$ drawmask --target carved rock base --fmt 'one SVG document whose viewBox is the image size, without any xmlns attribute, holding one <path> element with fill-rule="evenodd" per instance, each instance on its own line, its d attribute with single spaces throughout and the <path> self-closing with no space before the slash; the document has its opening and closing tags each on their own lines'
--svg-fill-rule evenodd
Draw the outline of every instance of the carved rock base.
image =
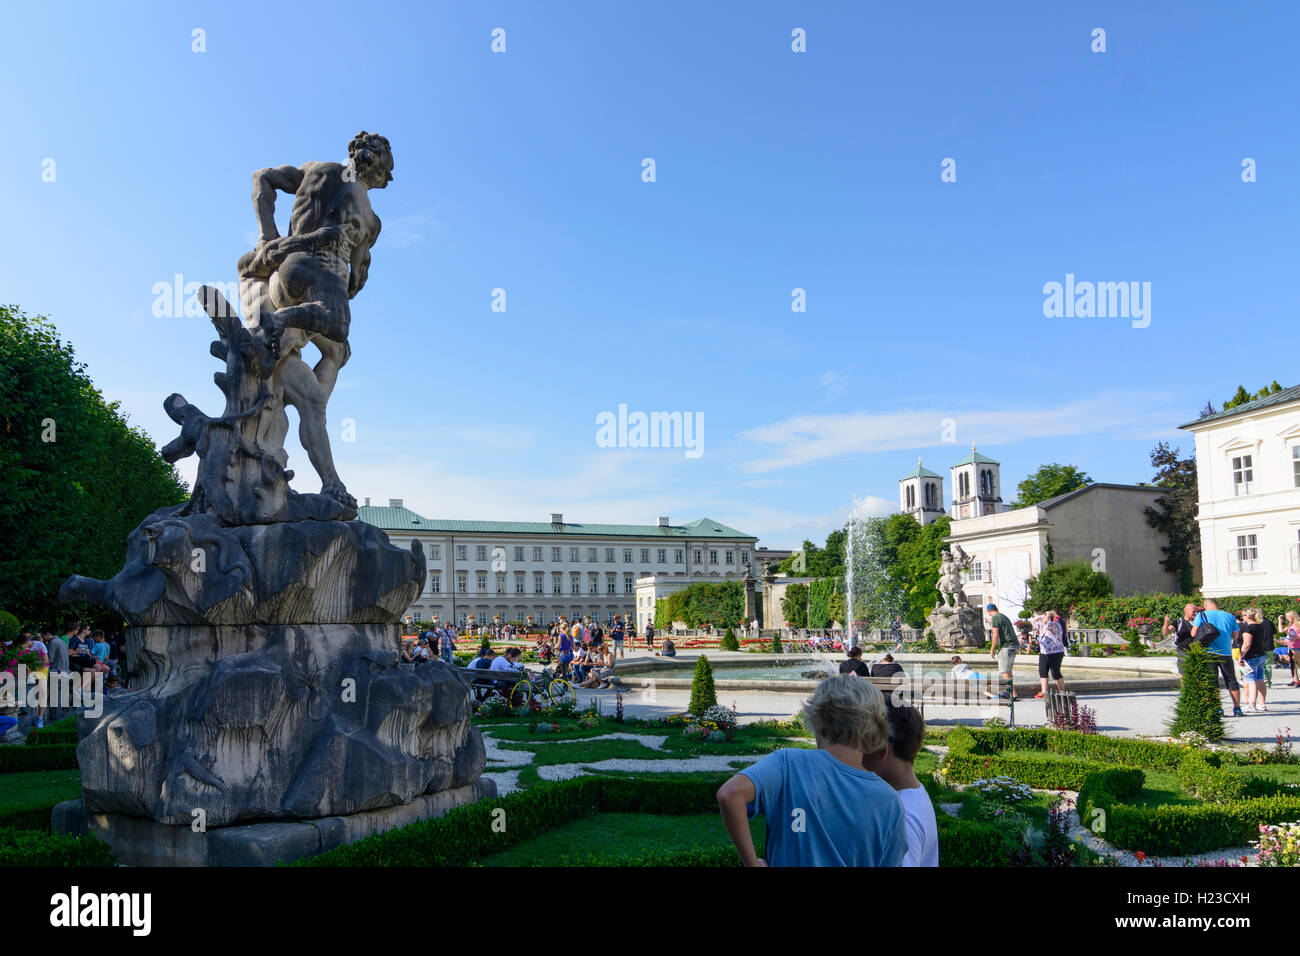
<svg viewBox="0 0 1300 956">
<path fill-rule="evenodd" d="M 964 604 L 956 607 L 938 605 L 927 618 L 928 629 L 932 630 L 940 647 L 947 649 L 982 646 L 984 642 L 982 620 L 979 610 Z"/>
</svg>

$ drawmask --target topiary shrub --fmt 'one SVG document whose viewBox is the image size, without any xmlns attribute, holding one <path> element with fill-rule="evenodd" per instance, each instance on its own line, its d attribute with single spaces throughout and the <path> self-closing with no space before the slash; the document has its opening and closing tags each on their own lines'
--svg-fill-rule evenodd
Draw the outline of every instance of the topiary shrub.
<svg viewBox="0 0 1300 956">
<path fill-rule="evenodd" d="M 926 633 L 924 642 L 922 646 L 922 651 L 926 653 L 939 653 L 941 650 L 936 637 L 932 630 Z"/>
<path fill-rule="evenodd" d="M 1145 656 L 1146 652 L 1146 648 L 1142 640 L 1140 632 L 1135 628 L 1129 628 L 1126 633 L 1127 645 L 1125 652 L 1128 656 Z"/>
<path fill-rule="evenodd" d="M 728 627 L 720 642 L 720 650 L 729 651 L 740 651 L 740 646 L 732 628 Z"/>
<path fill-rule="evenodd" d="M 778 633 L 774 633 L 772 637 L 771 650 L 774 653 L 783 653 L 783 647 Z"/>
<path fill-rule="evenodd" d="M 1219 694 L 1217 669 L 1213 666 L 1205 649 L 1194 641 L 1183 659 L 1183 676 L 1173 718 L 1167 728 L 1171 736 L 1177 736 L 1188 731 L 1196 731 L 1211 741 L 1223 740 L 1224 732 Z"/>
<path fill-rule="evenodd" d="M 13 615 L 6 611 L 0 610 L 0 641 L 7 643 L 11 642 L 18 636 L 20 629 L 20 624 L 17 618 Z"/>
<path fill-rule="evenodd" d="M 717 697 L 711 668 L 706 655 L 701 654 L 696 663 L 692 681 L 690 701 L 688 709 L 690 714 L 698 716 L 703 715 L 708 708 L 717 704 Z"/>
</svg>

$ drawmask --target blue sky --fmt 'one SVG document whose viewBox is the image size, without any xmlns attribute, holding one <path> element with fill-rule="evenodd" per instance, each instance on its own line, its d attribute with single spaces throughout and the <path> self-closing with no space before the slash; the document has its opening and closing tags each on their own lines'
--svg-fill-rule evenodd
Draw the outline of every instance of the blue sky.
<svg viewBox="0 0 1300 956">
<path fill-rule="evenodd" d="M 362 127 L 392 140 L 396 180 L 371 200 L 384 223 L 366 289 L 352 302 L 352 353 L 329 407 L 338 470 L 357 497 L 398 498 L 429 517 L 640 522 L 713 516 L 779 547 L 825 538 L 857 497 L 878 514 L 896 506 L 898 479 L 920 458 L 942 474 L 975 443 L 1002 463 L 1005 491 L 1044 461 L 1072 462 L 1102 481 L 1150 480 L 1149 449 L 1160 438 L 1191 444 L 1175 427 L 1243 385 L 1296 384 L 1297 146 L 1294 4 L 1051 4 L 926 4 L 926 11 L 863 3 L 555 4 L 130 4 L 28 4 L 6 10 L 0 104 L 9 146 L 0 155 L 9 226 L 0 242 L 0 300 L 52 317 L 102 390 L 162 444 L 175 434 L 160 401 L 177 390 L 211 414 L 220 408 L 207 319 L 153 315 L 156 282 L 233 280 L 235 260 L 255 239 L 250 173 L 262 166 L 346 157 L 346 143 Z M 1135 329 L 1127 318 L 1045 318 L 1043 285 L 1076 279 L 1151 283 L 1151 325 Z M 597 447 L 596 415 L 627 408 L 703 414 L 704 451 Z M 289 447 L 300 491 L 319 487 L 296 442 Z M 806 30 L 807 53 L 791 51 L 792 29 Z M 792 289 L 806 290 L 807 312 L 791 312 Z M 492 29 L 506 30 L 506 53 L 491 52 Z M 956 182 L 940 181 L 943 159 L 956 160 Z M 1244 158 L 1256 160 L 1257 182 L 1242 183 Z M 1092 53 L 1092 30 L 1106 30 L 1106 52 Z M 492 312 L 492 289 L 506 290 L 506 312 Z M 656 182 L 641 181 L 645 157 L 656 160 Z M 206 53 L 192 52 L 193 29 L 205 30 Z M 953 419 L 956 443 L 943 444 L 942 419 Z M 339 440 L 345 418 L 355 421 L 355 442 Z"/>
</svg>

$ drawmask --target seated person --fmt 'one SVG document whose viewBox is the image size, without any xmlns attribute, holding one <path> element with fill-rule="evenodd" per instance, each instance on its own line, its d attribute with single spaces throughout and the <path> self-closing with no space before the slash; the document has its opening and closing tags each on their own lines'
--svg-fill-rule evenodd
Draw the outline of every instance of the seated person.
<svg viewBox="0 0 1300 956">
<path fill-rule="evenodd" d="M 904 669 L 894 659 L 892 654 L 886 653 L 882 660 L 872 665 L 870 672 L 870 676 L 875 677 L 891 677 L 898 674 L 902 674 Z"/>
<path fill-rule="evenodd" d="M 847 660 L 842 662 L 839 666 L 840 674 L 851 673 L 861 677 L 866 677 L 870 676 L 870 671 L 866 664 L 861 660 L 863 650 L 859 647 L 854 647 L 849 651 Z"/>
<path fill-rule="evenodd" d="M 504 652 L 493 659 L 489 668 L 489 674 L 500 677 L 495 686 L 500 690 L 507 692 L 518 682 L 523 673 L 524 669 L 520 661 L 522 654 L 518 647 L 509 647 Z"/>
<path fill-rule="evenodd" d="M 615 663 L 612 649 L 606 650 L 598 645 L 595 650 L 594 666 L 589 670 L 587 679 L 580 686 L 591 689 L 613 687 L 608 678 L 614 675 Z"/>
<path fill-rule="evenodd" d="M 665 637 L 661 646 L 661 655 L 667 657 L 675 657 L 676 655 L 675 643 L 669 637 Z"/>
<path fill-rule="evenodd" d="M 587 680 L 592 665 L 590 652 L 586 646 L 580 646 L 573 658 L 570 665 L 572 671 L 574 683 L 581 684 Z"/>
<path fill-rule="evenodd" d="M 877 753 L 864 755 L 863 767 L 876 774 L 892 786 L 900 798 L 904 808 L 908 848 L 901 865 L 907 867 L 939 867 L 939 853 L 936 818 L 933 803 L 915 773 L 914 762 L 921 746 L 925 731 L 924 719 L 915 707 L 895 705 L 887 694 L 885 700 L 889 724 L 888 748 Z"/>
<path fill-rule="evenodd" d="M 955 654 L 951 659 L 952 667 L 950 674 L 953 680 L 976 682 L 987 679 L 984 675 L 974 669 Z M 984 696 L 992 698 L 993 694 L 990 689 L 984 688 Z"/>
<path fill-rule="evenodd" d="M 877 754 L 887 747 L 889 724 L 882 692 L 868 681 L 846 674 L 823 679 L 802 711 L 806 723 L 815 735 L 817 749 L 784 748 L 773 752 L 729 779 L 716 794 L 723 822 L 745 866 L 899 866 L 909 850 L 903 801 L 889 784 L 863 767 L 864 755 Z M 748 821 L 760 813 L 775 824 L 767 829 L 766 861 L 757 858 Z M 802 820 L 805 826 L 796 828 L 783 821 Z"/>
</svg>

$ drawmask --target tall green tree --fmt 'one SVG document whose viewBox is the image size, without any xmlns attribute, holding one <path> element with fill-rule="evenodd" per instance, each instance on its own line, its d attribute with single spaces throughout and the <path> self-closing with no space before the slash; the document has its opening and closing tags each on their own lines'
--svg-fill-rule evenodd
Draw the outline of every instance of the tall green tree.
<svg viewBox="0 0 1300 956">
<path fill-rule="evenodd" d="M 787 587 L 781 603 L 782 614 L 787 623 L 796 627 L 806 626 L 808 614 L 809 588 L 808 584 L 792 584 Z"/>
<path fill-rule="evenodd" d="M 1012 506 L 1013 508 L 1028 507 L 1054 497 L 1083 487 L 1093 482 L 1088 475 L 1074 466 L 1057 463 L 1050 463 L 1042 466 L 1019 483 L 1017 500 Z"/>
<path fill-rule="evenodd" d="M 905 618 L 910 627 L 924 627 L 927 616 L 939 601 L 937 586 L 945 537 L 951 533 L 951 519 L 946 514 L 924 527 L 916 537 L 900 550 L 899 556 L 902 568 L 903 588 L 906 601 Z"/>
<path fill-rule="evenodd" d="M 1271 384 L 1254 393 L 1248 392 L 1243 386 L 1239 385 L 1234 395 L 1223 404 L 1223 412 L 1227 410 L 1270 395 L 1282 391 L 1282 387 L 1275 379 Z"/>
<path fill-rule="evenodd" d="M 1181 594 L 1192 594 L 1195 587 L 1194 572 L 1196 558 L 1200 550 L 1199 527 L 1196 518 L 1198 497 L 1196 463 L 1193 457 L 1181 458 L 1178 449 L 1162 441 L 1157 444 L 1149 456 L 1155 472 L 1154 484 L 1165 492 L 1154 501 L 1154 507 L 1144 508 L 1145 522 L 1167 537 L 1169 543 L 1160 547 L 1165 556 L 1160 563 L 1165 570 L 1178 577 Z"/>
<path fill-rule="evenodd" d="M 162 506 L 183 502 L 189 493 L 173 467 L 162 459 L 148 435 L 128 423 L 117 402 L 105 402 L 69 343 L 61 340 L 54 325 L 44 316 L 28 316 L 15 306 L 0 306 L 0 542 L 0 601 L 28 624 L 55 623 L 57 589 L 73 572 L 106 579 L 122 568 L 126 536 L 150 513 Z M 89 608 L 73 608 L 66 612 L 98 617 L 104 612 Z"/>
</svg>

